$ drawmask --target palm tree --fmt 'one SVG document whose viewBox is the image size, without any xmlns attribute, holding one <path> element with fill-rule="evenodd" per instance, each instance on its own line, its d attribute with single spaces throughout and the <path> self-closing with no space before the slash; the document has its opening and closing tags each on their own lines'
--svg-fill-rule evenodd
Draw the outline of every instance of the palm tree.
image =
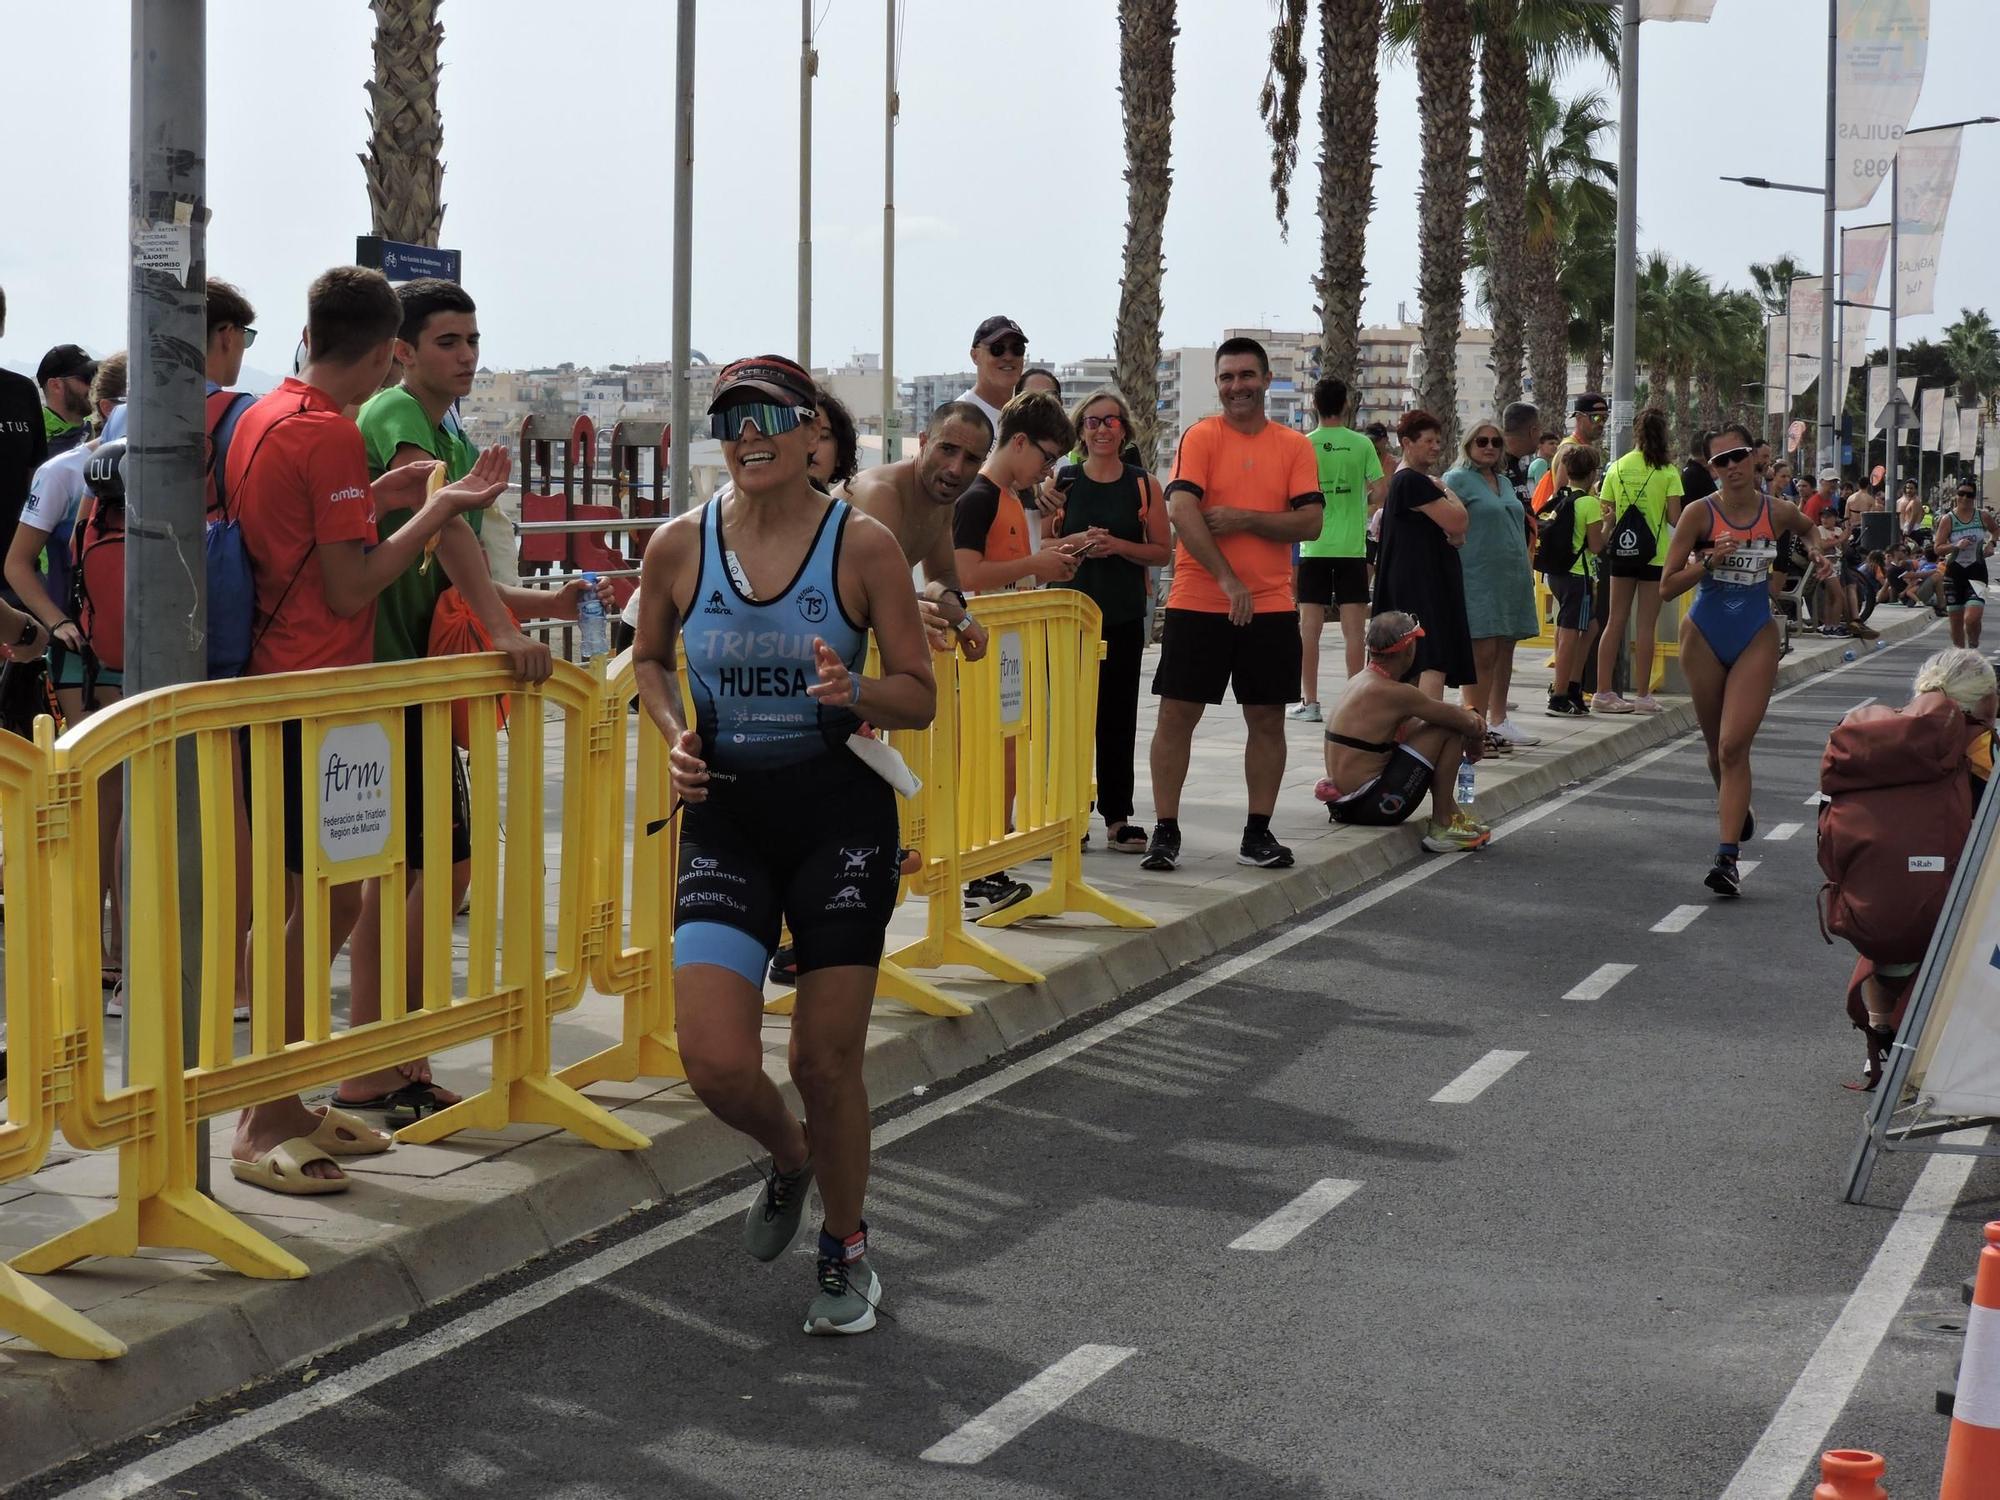
<svg viewBox="0 0 2000 1500">
<path fill-rule="evenodd" d="M 1961 402 L 1970 395 L 1978 406 L 1977 435 L 1974 451 L 1983 465 L 1985 428 L 1989 414 L 2000 395 L 2000 333 L 1986 311 L 1962 308 L 1960 318 L 1943 331 L 1943 348 L 1959 388 Z"/>
<path fill-rule="evenodd" d="M 1383 0 L 1320 0 L 1319 203 L 1321 265 L 1313 282 L 1322 326 L 1318 372 L 1354 382 L 1365 271 L 1366 230 L 1372 209 L 1378 81 L 1378 38 L 1382 24 Z M 1306 77 L 1304 37 L 1309 0 L 1279 0 L 1280 16 L 1271 38 L 1271 61 L 1259 105 L 1273 140 L 1272 184 L 1281 231 L 1286 231 L 1291 173 L 1296 163 L 1300 96 Z"/>
<path fill-rule="evenodd" d="M 1568 365 L 1579 298 L 1587 293 L 1610 295 L 1615 222 L 1615 165 L 1597 154 L 1597 139 L 1612 126 L 1605 95 L 1593 90 L 1567 100 L 1557 99 L 1551 74 L 1542 71 L 1532 82 L 1529 95 L 1530 143 L 1526 199 L 1528 288 L 1527 332 L 1536 403 L 1553 417 L 1568 405 Z M 1583 339 L 1585 351 L 1601 350 L 1608 317 L 1599 317 L 1593 335 Z"/>
<path fill-rule="evenodd" d="M 1784 316 L 1789 304 L 1789 283 L 1810 274 L 1788 251 L 1772 262 L 1753 264 L 1749 269 L 1763 310 L 1775 318 Z"/>
<path fill-rule="evenodd" d="M 1568 308 L 1567 353 L 1583 362 L 1585 390 L 1604 392 L 1607 352 L 1615 305 L 1615 223 L 1594 218 L 1586 226 L 1571 228 L 1565 235 L 1558 282 L 1562 305 Z M 1561 369 L 1561 385 L 1544 391 L 1542 377 L 1536 379 L 1536 397 L 1553 416 L 1568 407 L 1567 364 Z M 1581 194 L 1575 187 L 1565 191 L 1565 210 Z M 1544 358 L 1553 361 L 1553 348 Z"/>
<path fill-rule="evenodd" d="M 369 0 L 376 19 L 373 44 L 374 78 L 368 83 L 370 131 L 368 151 L 362 155 L 374 234 L 407 243 L 435 246 L 439 239 L 445 207 L 441 197 L 443 130 L 437 100 L 442 28 L 437 17 L 443 0 Z"/>
<path fill-rule="evenodd" d="M 1416 384 L 1416 400 L 1442 422 L 1447 450 L 1456 442 L 1456 351 L 1462 328 L 1474 38 L 1470 0 L 1423 0 L 1415 40 L 1422 162 L 1418 201 L 1422 368 Z"/>
<path fill-rule="evenodd" d="M 1153 463 L 1156 440 L 1163 268 L 1163 229 L 1171 188 L 1170 152 L 1174 86 L 1173 47 L 1178 31 L 1175 0 L 1120 0 L 1120 87 L 1125 138 L 1128 216 L 1114 350 L 1118 382 L 1131 405 L 1137 430 L 1133 435 L 1148 468 Z"/>
</svg>

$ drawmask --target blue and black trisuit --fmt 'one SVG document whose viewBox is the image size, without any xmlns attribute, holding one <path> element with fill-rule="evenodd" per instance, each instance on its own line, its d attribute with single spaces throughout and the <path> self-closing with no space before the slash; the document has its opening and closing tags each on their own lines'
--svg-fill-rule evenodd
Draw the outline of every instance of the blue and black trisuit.
<svg viewBox="0 0 2000 1500">
<path fill-rule="evenodd" d="M 806 690 L 819 681 L 813 642 L 819 637 L 858 673 L 866 651 L 866 630 L 846 616 L 837 584 L 839 557 L 850 506 L 830 500 L 799 572 L 771 599 L 753 600 L 727 552 L 718 500 L 703 507 L 701 563 L 681 630 L 700 752 L 710 771 L 707 800 L 687 805 L 679 851 L 674 956 L 676 970 L 694 964 L 720 965 L 760 987 L 783 925 L 789 928 L 801 973 L 840 965 L 878 965 L 901 876 L 894 790 L 845 746 L 860 722 L 849 708 L 823 708 Z"/>
</svg>

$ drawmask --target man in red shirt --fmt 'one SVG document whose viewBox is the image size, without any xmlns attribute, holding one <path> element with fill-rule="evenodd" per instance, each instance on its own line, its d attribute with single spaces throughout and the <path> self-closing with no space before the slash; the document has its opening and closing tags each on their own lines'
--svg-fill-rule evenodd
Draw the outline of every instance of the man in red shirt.
<svg viewBox="0 0 2000 1500">
<path fill-rule="evenodd" d="M 1304 434 L 1268 421 L 1263 404 L 1271 380 L 1266 352 L 1254 339 L 1232 337 L 1216 349 L 1215 378 L 1222 411 L 1195 424 L 1183 435 L 1166 496 L 1178 542 L 1154 691 L 1161 701 L 1150 757 L 1157 824 L 1142 867 L 1155 871 L 1175 869 L 1182 845 L 1177 817 L 1195 729 L 1207 704 L 1219 704 L 1229 688 L 1242 708 L 1249 734 L 1244 757 L 1249 813 L 1238 856 L 1244 865 L 1283 868 L 1293 864 L 1292 852 L 1273 838 L 1269 826 L 1286 760 L 1284 708 L 1301 694 L 1301 653 L 1290 546 L 1319 536 L 1325 511 L 1314 448 Z"/>
<path fill-rule="evenodd" d="M 346 412 L 382 387 L 403 313 L 397 295 L 379 272 L 339 266 L 318 278 L 308 293 L 307 364 L 242 415 L 230 446 L 226 489 L 235 501 L 255 583 L 256 623 L 248 674 L 370 664 L 373 660 L 375 597 L 418 559 L 428 541 L 450 527 L 466 529 L 460 513 L 490 505 L 505 486 L 510 466 L 505 446 L 489 448 L 464 478 L 425 497 L 434 464 L 406 464 L 371 484 L 364 439 Z M 249 1108 L 239 1119 L 232 1150 L 236 1178 L 281 1194 L 316 1194 L 344 1190 L 349 1183 L 331 1157 L 387 1150 L 389 1138 L 330 1108 L 322 1115 L 293 1096 Z M 304 942 L 303 902 L 315 896 L 295 880 L 286 925 L 286 1038 L 303 1037 Z M 301 872 L 304 810 L 299 722 L 284 725 L 284 845 L 287 870 Z M 335 884 L 328 892 L 329 958 L 341 949 L 359 911 L 359 883 Z M 412 519 L 378 547 L 375 517 L 380 509 L 415 508 Z M 514 663 L 530 679 L 549 675 L 547 654 L 522 650 Z"/>
</svg>

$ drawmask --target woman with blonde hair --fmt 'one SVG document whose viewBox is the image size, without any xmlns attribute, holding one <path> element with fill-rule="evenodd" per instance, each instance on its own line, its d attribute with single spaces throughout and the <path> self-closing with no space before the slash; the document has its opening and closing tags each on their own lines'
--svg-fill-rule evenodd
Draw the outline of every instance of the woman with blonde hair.
<svg viewBox="0 0 2000 1500">
<path fill-rule="evenodd" d="M 1148 830 L 1130 821 L 1134 810 L 1134 756 L 1142 658 L 1148 624 L 1147 569 L 1165 564 L 1170 555 L 1169 526 L 1158 480 L 1122 455 L 1132 433 L 1131 409 L 1120 391 L 1106 386 L 1079 401 L 1071 415 L 1084 460 L 1063 465 L 1052 479 L 1058 508 L 1049 521 L 1054 536 L 1068 540 L 1081 560 L 1073 577 L 1053 586 L 1077 588 L 1099 605 L 1105 654 L 1101 663 L 1095 728 L 1098 810 L 1105 820 L 1107 844 L 1114 852 L 1144 855 L 1148 846 Z"/>
<path fill-rule="evenodd" d="M 1538 635 L 1528 543 L 1528 515 L 1504 474 L 1505 452 L 1501 428 L 1491 420 L 1473 423 L 1461 447 L 1461 460 L 1443 475 L 1443 482 L 1464 506 L 1468 526 L 1460 555 L 1468 629 L 1473 647 L 1476 678 L 1462 693 L 1464 706 L 1488 718 L 1487 748 L 1502 752 L 1539 743 L 1538 738 L 1515 725 L 1506 717 L 1515 643 Z"/>
</svg>

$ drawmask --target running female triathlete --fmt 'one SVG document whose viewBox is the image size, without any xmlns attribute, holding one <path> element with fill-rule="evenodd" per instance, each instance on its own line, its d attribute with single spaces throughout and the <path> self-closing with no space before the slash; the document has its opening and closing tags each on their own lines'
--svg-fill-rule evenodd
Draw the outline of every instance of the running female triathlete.
<svg viewBox="0 0 2000 1500">
<path fill-rule="evenodd" d="M 1975 486 L 1962 480 L 1956 489 L 1954 506 L 1937 519 L 1932 553 L 1944 566 L 1944 588 L 1953 645 L 1979 649 L 1983 619 L 1984 595 L 1988 582 L 1987 558 L 1995 551 L 1995 536 L 2000 534 L 1992 517 L 1978 510 Z"/>
<path fill-rule="evenodd" d="M 806 1315 L 806 1333 L 860 1333 L 874 1326 L 881 1283 L 869 1265 L 863 1208 L 870 1126 L 861 1063 L 884 937 L 898 887 L 898 817 L 892 788 L 848 743 L 864 721 L 883 729 L 924 727 L 933 719 L 937 694 L 907 562 L 887 527 L 812 488 L 807 468 L 817 434 L 812 378 L 791 360 L 762 355 L 724 368 L 708 413 L 732 480 L 731 492 L 657 530 L 646 547 L 634 658 L 642 702 L 669 743 L 672 790 L 685 813 L 678 856 L 674 950 L 677 1038 L 689 1081 L 708 1109 L 771 1152 L 772 1174 L 744 1219 L 745 1248 L 758 1260 L 775 1261 L 795 1239 L 814 1178 L 823 1198 L 816 1295 Z M 793 935 L 800 978 L 788 1060 L 807 1118 L 795 1120 L 763 1068 L 761 985 L 783 922 Z M 683 646 L 695 723 L 682 724 L 675 644 Z M 859 675 L 871 629 L 879 646 L 882 676 Z"/>
<path fill-rule="evenodd" d="M 1718 493 L 1686 505 L 1673 532 L 1661 585 L 1661 597 L 1671 599 L 1698 585 L 1700 589 L 1681 626 L 1681 659 L 1707 748 L 1709 769 L 1716 784 L 1720 843 L 1704 884 L 1726 898 L 1739 896 L 1738 844 L 1753 836 L 1750 749 L 1767 709 L 1776 674 L 1779 642 L 1769 596 L 1769 576 L 1783 534 L 1810 535 L 1814 528 L 1794 503 L 1760 494 L 1752 458 L 1756 440 L 1742 425 L 1732 423 L 1710 436 L 1708 463 L 1719 485 Z"/>
</svg>

